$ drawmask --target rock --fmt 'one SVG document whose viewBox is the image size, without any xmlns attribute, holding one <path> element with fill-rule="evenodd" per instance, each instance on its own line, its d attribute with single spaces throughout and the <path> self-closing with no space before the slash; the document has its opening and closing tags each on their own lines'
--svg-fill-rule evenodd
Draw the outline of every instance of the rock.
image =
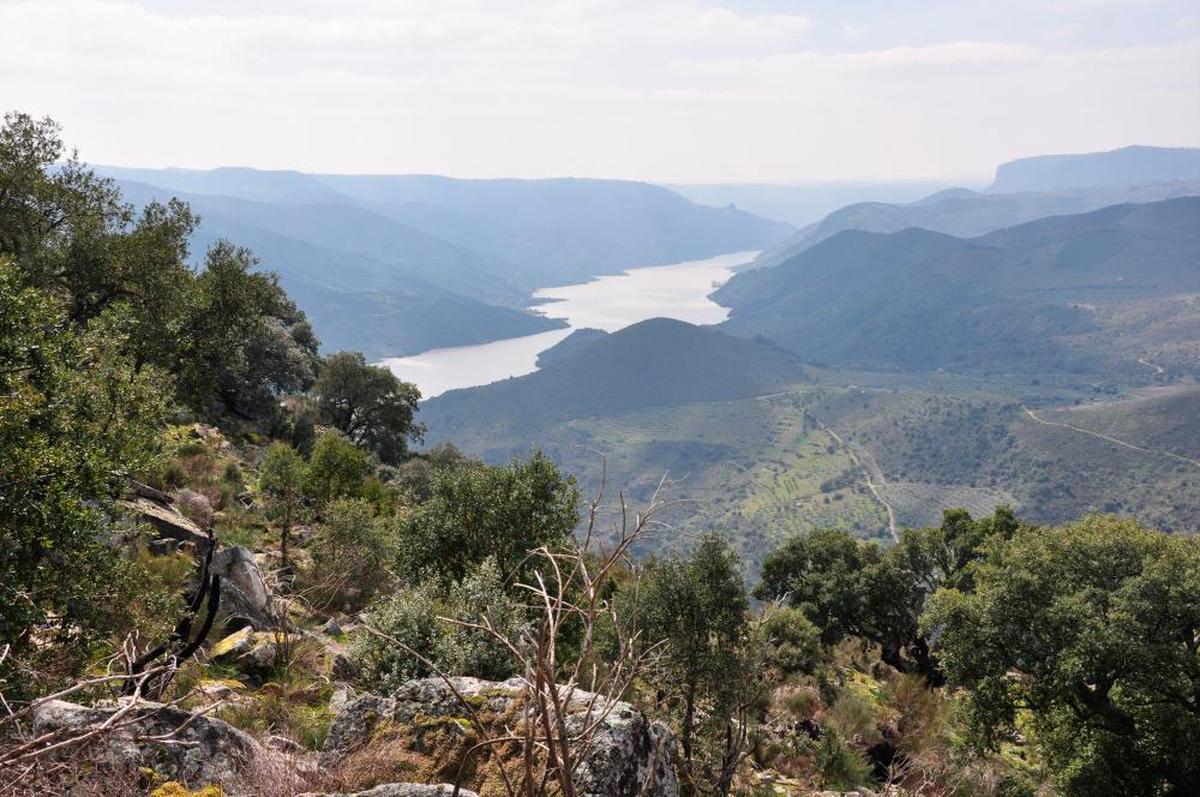
<svg viewBox="0 0 1200 797">
<path fill-rule="evenodd" d="M 211 647 L 208 652 L 210 658 L 217 662 L 233 660 L 244 653 L 250 650 L 254 643 L 254 629 L 250 627 L 245 627 L 225 637 Z"/>
<path fill-rule="evenodd" d="M 170 504 L 170 497 L 164 492 L 131 478 L 127 477 L 126 481 L 131 491 L 135 496 L 149 499 L 157 503 L 164 505 Z"/>
<path fill-rule="evenodd" d="M 425 678 L 404 683 L 390 698 L 367 694 L 348 702 L 337 715 L 329 731 L 321 755 L 321 765 L 333 769 L 381 738 L 380 727 L 411 744 L 411 752 L 421 753 L 421 734 L 430 727 L 460 734 L 473 745 L 474 716 L 509 717 L 518 706 L 525 686 L 519 678 L 499 683 L 472 678 L 451 678 L 455 688 L 471 706 L 465 707 L 452 689 L 439 678 Z M 660 723 L 652 723 L 627 703 L 619 702 L 602 722 L 590 748 L 585 752 L 576 776 L 580 797 L 634 797 L 641 794 L 677 797 L 680 785 L 671 765 L 675 743 L 672 733 Z M 589 718 L 586 705 L 597 696 L 577 690 L 568 710 L 567 731 L 576 732 Z M 502 735 L 505 729 L 498 727 L 494 731 Z"/>
<path fill-rule="evenodd" d="M 341 712 L 345 706 L 354 700 L 357 696 L 356 690 L 351 686 L 347 684 L 342 684 L 335 689 L 331 696 L 328 706 L 330 711 L 336 714 Z"/>
<path fill-rule="evenodd" d="M 246 651 L 237 657 L 237 666 L 244 672 L 255 675 L 264 675 L 275 669 L 278 658 L 278 649 L 275 637 L 273 632 L 255 632 L 253 636 L 252 646 Z"/>
<path fill-rule="evenodd" d="M 297 797 L 452 797 L 455 788 L 449 784 L 432 785 L 428 784 L 396 783 L 389 783 L 380 785 L 365 791 L 349 793 L 340 792 L 336 793 L 306 793 Z M 479 797 L 475 792 L 460 788 L 458 792 L 459 797 Z"/>
<path fill-rule="evenodd" d="M 218 550 L 212 560 L 211 571 L 237 586 L 256 609 L 263 612 L 268 611 L 271 595 L 262 572 L 259 567 L 252 552 L 243 546 L 233 546 Z"/>
<path fill-rule="evenodd" d="M 265 742 L 266 746 L 271 749 L 276 751 L 293 755 L 298 755 L 303 754 L 304 750 L 303 746 L 296 742 L 286 737 L 274 734 L 271 734 L 266 737 Z"/>
<path fill-rule="evenodd" d="M 197 524 L 182 514 L 169 507 L 161 505 L 148 499 L 139 497 L 133 500 L 119 502 L 135 519 L 151 525 L 160 537 L 176 540 L 182 543 L 191 543 L 199 550 L 206 550 L 208 543 L 208 537 Z"/>
<path fill-rule="evenodd" d="M 168 539 L 159 539 L 150 541 L 147 547 L 149 554 L 156 556 L 164 556 L 171 555 L 178 552 L 180 544 L 178 540 Z"/>
<path fill-rule="evenodd" d="M 209 498 L 202 494 L 193 490 L 185 488 L 181 488 L 174 491 L 173 496 L 173 502 L 180 512 L 191 519 L 204 529 L 212 526 L 213 514 L 213 507 Z"/>
<path fill-rule="evenodd" d="M 165 779 L 189 783 L 220 785 L 230 795 L 252 794 L 255 775 L 267 770 L 270 753 L 250 736 L 217 719 L 156 703 L 142 702 L 122 719 L 116 728 L 98 735 L 93 743 L 102 757 L 114 765 L 151 769 Z M 129 703 L 124 699 L 116 704 L 93 708 L 58 700 L 48 701 L 34 711 L 34 734 L 38 735 L 63 730 L 85 731 L 104 722 Z"/>
<path fill-rule="evenodd" d="M 350 656 L 345 652 L 340 650 L 332 652 L 331 663 L 331 677 L 336 681 L 349 681 L 354 679 L 358 673 L 358 667 Z"/>
<path fill-rule="evenodd" d="M 342 629 L 339 623 L 335 619 L 331 618 L 321 627 L 323 633 L 329 636 L 338 636 L 342 634 Z"/>
</svg>

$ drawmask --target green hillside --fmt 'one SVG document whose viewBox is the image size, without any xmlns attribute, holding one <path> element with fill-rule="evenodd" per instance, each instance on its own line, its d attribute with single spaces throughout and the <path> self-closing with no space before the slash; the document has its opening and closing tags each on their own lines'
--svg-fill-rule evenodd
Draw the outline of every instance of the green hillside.
<svg viewBox="0 0 1200 797">
<path fill-rule="evenodd" d="M 1131 314 L 1127 303 L 1200 293 L 1200 198 L 1184 198 L 1155 203 L 1114 206 L 1078 216 L 1051 217 L 968 240 L 916 229 L 886 235 L 845 231 L 776 267 L 738 274 L 714 295 L 733 310 L 723 327 L 734 334 L 765 336 L 809 361 L 885 369 L 1069 373 L 1126 374 L 1130 380 L 1149 374 L 1147 367 L 1118 344 L 1127 335 L 1146 335 L 1157 322 L 1152 316 Z M 1172 342 L 1200 341 L 1200 318 L 1191 302 L 1175 306 Z"/>
</svg>

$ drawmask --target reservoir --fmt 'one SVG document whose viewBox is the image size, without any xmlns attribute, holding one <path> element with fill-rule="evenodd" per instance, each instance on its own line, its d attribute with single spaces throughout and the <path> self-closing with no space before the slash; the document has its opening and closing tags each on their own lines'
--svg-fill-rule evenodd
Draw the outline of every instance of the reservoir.
<svg viewBox="0 0 1200 797">
<path fill-rule="evenodd" d="M 703 325 L 719 323 L 727 317 L 728 310 L 707 298 L 710 293 L 732 275 L 736 267 L 752 260 L 758 252 L 748 251 L 721 255 L 708 259 L 661 266 L 632 268 L 620 274 L 600 277 L 586 283 L 541 289 L 533 294 L 540 303 L 536 308 L 550 318 L 566 320 L 568 327 L 484 344 L 435 349 L 406 357 L 385 359 L 380 363 L 390 368 L 401 380 L 416 383 L 425 399 L 449 390 L 481 385 L 534 372 L 538 354 L 561 341 L 577 328 L 594 328 L 612 332 L 649 318 L 666 317 Z"/>
</svg>

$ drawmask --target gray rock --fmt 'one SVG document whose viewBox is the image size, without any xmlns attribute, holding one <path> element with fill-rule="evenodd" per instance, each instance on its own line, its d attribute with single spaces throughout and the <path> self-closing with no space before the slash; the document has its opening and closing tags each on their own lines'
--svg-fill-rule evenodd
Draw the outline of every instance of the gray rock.
<svg viewBox="0 0 1200 797">
<path fill-rule="evenodd" d="M 208 544 L 208 537 L 196 523 L 177 511 L 148 499 L 139 497 L 131 501 L 123 501 L 119 504 L 135 519 L 153 527 L 160 538 L 168 538 L 184 543 L 192 543 L 199 550 L 205 550 Z"/>
<path fill-rule="evenodd" d="M 348 702 L 334 719 L 321 754 L 322 766 L 331 767 L 370 741 L 378 722 L 412 723 L 440 717 L 459 718 L 471 716 L 453 690 L 470 701 L 475 711 L 503 717 L 523 693 L 524 685 L 520 678 L 498 683 L 474 678 L 451 678 L 454 690 L 438 677 L 405 682 L 390 698 L 366 694 Z M 675 744 L 674 737 L 664 725 L 653 722 L 624 702 L 616 704 L 604 719 L 591 747 L 584 751 L 575 782 L 582 797 L 635 797 L 641 794 L 678 797 L 679 783 L 671 764 Z M 568 731 L 576 731 L 588 720 L 587 705 L 594 695 L 578 690 L 572 698 L 567 719 Z"/>
<path fill-rule="evenodd" d="M 193 783 L 221 785 L 230 795 L 249 793 L 246 785 L 265 764 L 269 753 L 253 738 L 220 720 L 159 704 L 146 702 L 137 706 L 116 727 L 97 737 L 95 743 L 101 755 L 115 765 L 150 768 L 166 779 Z M 126 703 L 94 708 L 57 700 L 40 705 L 34 713 L 34 735 L 69 729 L 84 731 L 105 722 Z M 154 738 L 169 735 L 167 739 Z"/>
<path fill-rule="evenodd" d="M 335 619 L 331 618 L 322 626 L 322 632 L 330 636 L 337 636 L 342 633 L 342 629 L 339 623 Z"/>
<path fill-rule="evenodd" d="M 452 797 L 455 788 L 449 784 L 437 784 L 388 783 L 380 785 L 365 791 L 350 793 L 309 793 L 298 795 L 298 797 Z M 459 797 L 479 797 L 475 792 L 465 789 L 459 789 L 458 793 Z"/>
<path fill-rule="evenodd" d="M 218 550 L 212 559 L 211 572 L 220 575 L 223 580 L 231 582 L 239 589 L 254 608 L 262 613 L 269 609 L 271 594 L 264 577 L 251 551 L 243 546 L 233 546 Z"/>
</svg>

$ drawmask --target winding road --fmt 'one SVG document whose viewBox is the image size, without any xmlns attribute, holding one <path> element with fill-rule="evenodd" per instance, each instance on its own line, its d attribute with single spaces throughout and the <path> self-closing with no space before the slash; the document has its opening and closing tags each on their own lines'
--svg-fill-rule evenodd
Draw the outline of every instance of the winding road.
<svg viewBox="0 0 1200 797">
<path fill-rule="evenodd" d="M 1168 451 L 1143 447 L 1102 433 L 1065 423 L 1046 420 L 1038 416 L 1027 406 L 1021 405 L 1026 415 L 1032 420 L 1040 424 L 1068 429 L 1100 439 L 1135 451 L 1172 458 L 1178 461 L 1200 468 L 1200 460 L 1194 459 Z"/>
</svg>

